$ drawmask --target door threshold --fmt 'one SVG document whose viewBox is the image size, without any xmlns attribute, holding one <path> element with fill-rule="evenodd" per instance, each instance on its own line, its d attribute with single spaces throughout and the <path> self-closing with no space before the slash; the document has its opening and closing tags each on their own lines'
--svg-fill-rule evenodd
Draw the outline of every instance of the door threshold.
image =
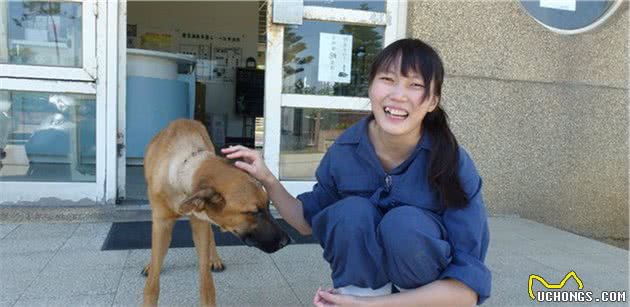
<svg viewBox="0 0 630 307">
<path fill-rule="evenodd" d="M 116 205 L 116 209 L 119 210 L 134 210 L 143 209 L 150 210 L 149 200 L 129 199 L 125 199 L 120 203 Z"/>
</svg>

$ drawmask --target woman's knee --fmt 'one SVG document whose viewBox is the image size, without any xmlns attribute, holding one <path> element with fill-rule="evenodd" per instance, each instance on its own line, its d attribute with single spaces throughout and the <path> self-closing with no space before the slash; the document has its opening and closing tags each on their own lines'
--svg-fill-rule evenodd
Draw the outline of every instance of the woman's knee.
<svg viewBox="0 0 630 307">
<path fill-rule="evenodd" d="M 377 241 L 376 229 L 381 218 L 381 213 L 369 200 L 358 197 L 348 197 L 328 207 L 314 216 L 312 225 L 313 235 L 324 249 L 323 257 L 331 266 L 333 279 L 337 285 L 347 285 L 374 286 L 374 283 L 381 285 L 387 281 L 382 265 L 383 261 L 382 253 Z"/>
<path fill-rule="evenodd" d="M 387 270 L 390 280 L 396 284 L 405 288 L 410 288 L 419 286 L 437 278 L 450 260 L 451 252 L 450 244 L 446 240 L 445 230 L 438 217 L 419 208 L 408 206 L 403 206 L 391 210 L 385 214 L 378 226 L 378 239 L 385 255 Z M 413 267 L 413 272 L 408 270 Z"/>
<path fill-rule="evenodd" d="M 334 229 L 336 233 L 346 233 L 350 235 L 367 231 L 375 232 L 378 224 L 381 218 L 381 214 L 377 208 L 367 199 L 355 196 L 351 196 L 343 199 L 326 208 L 314 216 L 312 228 L 314 233 L 320 233 L 325 229 L 327 233 Z"/>
<path fill-rule="evenodd" d="M 438 239 L 444 239 L 446 235 L 445 230 L 437 216 L 422 209 L 411 206 L 400 206 L 390 210 L 384 215 L 379 224 L 378 229 L 380 238 L 386 243 L 399 243 L 400 239 L 412 235 Z"/>
<path fill-rule="evenodd" d="M 419 208 L 411 206 L 401 206 L 392 209 L 387 212 L 379 225 L 379 231 L 388 237 L 393 236 L 400 237 L 401 233 L 409 233 L 409 230 L 415 230 L 412 232 L 418 232 L 430 237 L 442 239 L 446 236 L 444 227 L 436 214 L 431 213 Z"/>
</svg>

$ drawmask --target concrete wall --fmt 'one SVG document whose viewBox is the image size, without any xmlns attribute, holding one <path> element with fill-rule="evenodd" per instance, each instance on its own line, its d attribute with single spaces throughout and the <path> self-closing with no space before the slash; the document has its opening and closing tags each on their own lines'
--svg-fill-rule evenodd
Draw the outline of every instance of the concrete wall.
<svg viewBox="0 0 630 307">
<path fill-rule="evenodd" d="M 471 153 L 484 179 L 484 194 L 490 214 L 514 214 L 586 236 L 621 246 L 628 245 L 628 1 L 624 4 L 606 24 L 589 33 L 571 36 L 556 34 L 544 28 L 527 15 L 517 1 L 437 1 L 410 1 L 408 15 L 408 36 L 425 40 L 439 50 L 445 63 L 447 75 L 443 91 L 443 101 L 450 116 L 453 129 L 459 140 Z"/>
</svg>

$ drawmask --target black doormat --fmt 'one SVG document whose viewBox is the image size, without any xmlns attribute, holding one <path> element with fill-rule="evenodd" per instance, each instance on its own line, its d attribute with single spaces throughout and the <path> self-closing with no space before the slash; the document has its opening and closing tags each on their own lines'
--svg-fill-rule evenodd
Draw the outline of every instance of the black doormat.
<svg viewBox="0 0 630 307">
<path fill-rule="evenodd" d="M 151 249 L 151 221 L 145 221 L 143 222 L 129 222 L 113 223 L 101 249 L 102 250 Z M 187 220 L 179 220 L 175 223 L 170 248 L 190 247 L 194 247 L 190 225 Z M 292 240 L 290 244 L 310 244 L 317 243 L 311 235 L 303 236 L 282 219 L 275 219 L 278 223 L 288 234 Z M 245 245 L 242 241 L 232 234 L 227 232 L 221 232 L 217 227 L 213 225 L 215 240 L 217 246 L 226 246 Z"/>
</svg>

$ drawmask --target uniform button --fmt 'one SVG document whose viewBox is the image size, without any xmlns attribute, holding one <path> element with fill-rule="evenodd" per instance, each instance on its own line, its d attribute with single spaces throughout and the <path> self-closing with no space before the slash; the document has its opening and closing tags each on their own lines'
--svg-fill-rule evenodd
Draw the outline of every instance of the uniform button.
<svg viewBox="0 0 630 307">
<path fill-rule="evenodd" d="M 389 191 L 392 185 L 392 177 L 389 175 L 385 177 L 385 188 L 388 192 Z"/>
</svg>

